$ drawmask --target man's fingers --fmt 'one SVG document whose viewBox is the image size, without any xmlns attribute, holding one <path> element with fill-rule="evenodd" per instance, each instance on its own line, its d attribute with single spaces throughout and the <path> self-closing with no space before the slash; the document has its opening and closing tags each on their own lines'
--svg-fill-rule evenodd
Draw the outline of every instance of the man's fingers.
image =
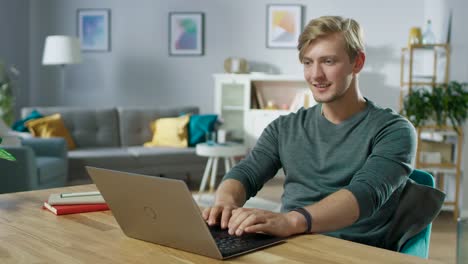
<svg viewBox="0 0 468 264">
<path fill-rule="evenodd" d="M 256 224 L 246 227 L 244 230 L 245 233 L 255 233 L 259 232 L 268 233 L 273 233 L 270 231 L 271 227 L 272 226 L 267 223 L 259 223 L 257 224 Z"/>
<path fill-rule="evenodd" d="M 226 207 L 225 207 L 222 212 L 221 219 L 221 228 L 223 229 L 227 228 L 230 217 L 231 219 L 232 210 L 234 209 Z"/>
<path fill-rule="evenodd" d="M 258 211 L 254 211 L 246 217 L 240 224 L 235 232 L 236 236 L 240 236 L 244 233 L 245 229 L 249 227 L 250 226 L 261 223 L 265 223 L 266 221 L 265 215 Z"/>
<path fill-rule="evenodd" d="M 253 211 L 249 209 L 241 208 L 237 208 L 239 209 L 234 210 L 228 224 L 229 230 L 229 234 L 232 235 L 236 234 L 237 230 L 242 222 L 251 215 Z"/>
<path fill-rule="evenodd" d="M 215 225 L 217 222 L 219 218 L 220 213 L 221 213 L 223 208 L 219 206 L 216 206 L 211 208 L 210 213 L 208 219 L 208 224 L 211 225 Z"/>
<path fill-rule="evenodd" d="M 211 208 L 209 207 L 207 208 L 205 208 L 202 212 L 202 216 L 205 221 L 207 221 L 210 214 Z"/>
</svg>

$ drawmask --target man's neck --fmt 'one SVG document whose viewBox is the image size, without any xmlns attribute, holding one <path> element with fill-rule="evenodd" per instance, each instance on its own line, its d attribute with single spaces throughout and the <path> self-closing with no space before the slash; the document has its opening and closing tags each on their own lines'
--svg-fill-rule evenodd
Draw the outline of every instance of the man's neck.
<svg viewBox="0 0 468 264">
<path fill-rule="evenodd" d="M 361 112 L 366 108 L 367 104 L 366 100 L 360 93 L 359 89 L 356 86 L 355 89 L 351 89 L 346 93 L 350 93 L 332 102 L 328 103 L 323 103 L 321 111 L 323 116 L 329 121 L 335 124 L 339 124 L 352 116 L 357 113 Z"/>
</svg>

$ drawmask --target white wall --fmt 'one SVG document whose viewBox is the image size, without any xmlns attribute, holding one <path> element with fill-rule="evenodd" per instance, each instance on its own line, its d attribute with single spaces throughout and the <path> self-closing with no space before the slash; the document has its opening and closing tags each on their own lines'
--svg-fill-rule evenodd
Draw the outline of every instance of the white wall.
<svg viewBox="0 0 468 264">
<path fill-rule="evenodd" d="M 268 67 L 279 73 L 302 74 L 295 49 L 269 49 L 265 47 L 266 7 L 272 1 L 260 0 L 217 1 L 211 0 L 161 0 L 157 1 L 147 0 L 128 1 L 122 0 L 82 1 L 64 0 L 31 0 L 31 92 L 29 100 L 31 105 L 52 105 L 57 104 L 91 106 L 136 105 L 199 105 L 203 113 L 213 111 L 213 83 L 212 74 L 223 72 L 223 60 L 230 56 L 238 56 L 246 58 L 256 70 Z M 388 3 L 363 0 L 358 3 L 346 0 L 324 1 L 294 1 L 305 6 L 305 22 L 317 16 L 334 14 L 352 17 L 358 20 L 365 29 L 367 42 L 368 62 L 361 76 L 361 82 L 364 93 L 378 104 L 394 108 L 398 108 L 399 84 L 399 50 L 406 43 L 409 27 L 423 23 L 423 0 L 415 1 L 394 0 Z M 83 64 L 66 66 L 66 101 L 55 97 L 60 88 L 59 68 L 40 64 L 45 36 L 53 34 L 76 34 L 76 12 L 77 8 L 111 8 L 111 51 L 103 53 L 83 53 Z M 200 11 L 205 13 L 205 55 L 200 57 L 172 57 L 168 55 L 168 13 L 172 11 Z M 275 1 L 275 3 L 292 3 L 289 1 Z"/>
</svg>

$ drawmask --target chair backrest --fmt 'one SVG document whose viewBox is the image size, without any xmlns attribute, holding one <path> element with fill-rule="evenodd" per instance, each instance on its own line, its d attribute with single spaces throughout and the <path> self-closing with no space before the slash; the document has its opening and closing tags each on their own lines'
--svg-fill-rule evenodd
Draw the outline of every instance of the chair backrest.
<svg viewBox="0 0 468 264">
<path fill-rule="evenodd" d="M 468 253 L 466 249 L 468 249 L 468 217 L 466 216 L 462 216 L 458 218 L 457 231 L 457 262 L 455 263 L 466 263 L 468 259 Z"/>
<path fill-rule="evenodd" d="M 408 240 L 403 246 L 399 252 L 424 258 L 428 258 L 429 253 L 430 239 L 432 224 L 429 224 L 426 228 Z M 433 176 L 427 172 L 418 169 L 414 169 L 412 174 L 408 177 L 416 182 L 416 183 L 429 186 L 433 188 L 435 187 L 435 182 Z"/>
</svg>

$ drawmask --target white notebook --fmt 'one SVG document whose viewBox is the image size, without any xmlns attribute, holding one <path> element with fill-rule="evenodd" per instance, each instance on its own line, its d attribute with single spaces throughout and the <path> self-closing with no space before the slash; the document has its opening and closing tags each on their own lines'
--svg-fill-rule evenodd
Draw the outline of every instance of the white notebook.
<svg viewBox="0 0 468 264">
<path fill-rule="evenodd" d="M 85 192 L 67 193 L 63 193 L 51 194 L 48 199 L 47 203 L 51 205 L 55 205 L 76 204 L 92 204 L 105 203 L 105 201 L 102 196 L 99 192 L 95 191 L 96 192 Z"/>
</svg>

